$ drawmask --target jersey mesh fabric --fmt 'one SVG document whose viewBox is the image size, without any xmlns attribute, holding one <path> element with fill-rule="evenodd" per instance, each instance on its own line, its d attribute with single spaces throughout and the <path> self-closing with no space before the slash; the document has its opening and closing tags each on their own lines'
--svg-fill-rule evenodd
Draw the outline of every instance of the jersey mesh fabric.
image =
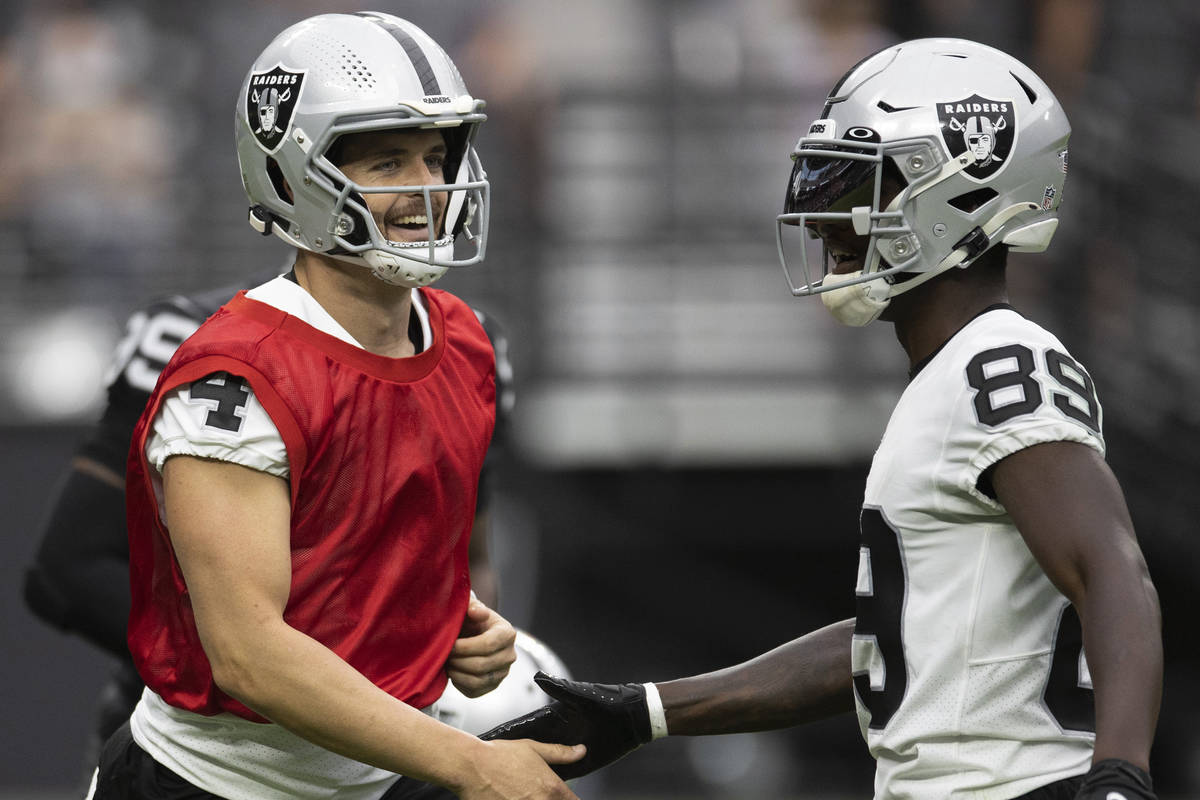
<svg viewBox="0 0 1200 800">
<path fill-rule="evenodd" d="M 165 395 L 160 405 L 146 449 L 149 464 L 159 473 L 166 458 L 173 455 L 191 455 L 236 463 L 286 479 L 291 475 L 285 444 L 274 423 L 248 385 L 238 384 L 248 395 L 246 401 L 235 413 L 243 421 L 233 430 L 205 425 L 208 413 L 220 407 L 206 391 L 200 399 L 192 397 L 192 387 L 186 384 Z M 305 289 L 285 276 L 280 276 L 246 292 L 246 297 L 267 304 L 305 321 L 314 328 L 357 347 L 362 347 Z M 422 334 L 422 351 L 431 341 L 428 312 L 418 289 L 412 291 L 412 312 L 418 321 Z M 213 385 L 222 385 L 227 381 L 220 373 L 205 378 L 203 390 L 211 390 Z M 129 432 L 148 401 L 150 386 L 129 423 Z M 155 378 L 165 365 L 164 360 L 154 374 Z M 497 430 L 499 430 L 499 404 L 497 410 Z M 157 486 L 159 476 L 151 475 Z M 501 390 L 497 377 L 497 397 Z"/>
<path fill-rule="evenodd" d="M 1055 713 L 1050 675 L 1055 657 L 1070 665 L 1068 689 L 1080 692 L 1087 676 L 1078 650 L 1061 649 L 1060 624 L 1069 605 L 1039 567 L 1004 507 L 975 486 L 987 467 L 1014 451 L 1046 442 L 1073 441 L 1103 452 L 1099 408 L 1087 378 L 1088 397 L 1072 388 L 1084 371 L 1077 363 L 1070 374 L 1046 368 L 1069 358 L 1058 339 L 1010 309 L 996 309 L 979 316 L 955 335 L 915 376 L 898 403 L 874 457 L 865 492 L 857 594 L 859 604 L 852 658 L 860 725 L 877 764 L 876 797 L 961 796 L 1015 797 L 1049 782 L 1088 771 L 1093 735 L 1088 729 L 1070 729 Z M 1083 408 L 1098 424 L 1094 430 L 1085 425 Z"/>
<path fill-rule="evenodd" d="M 143 454 L 148 427 L 165 392 L 220 370 L 246 379 L 284 438 L 292 471 L 292 585 L 284 620 L 327 646 L 388 693 L 419 708 L 439 697 L 446 681 L 442 666 L 461 625 L 468 598 L 467 546 L 476 498 L 476 483 L 494 423 L 494 370 L 490 343 L 472 312 L 460 301 L 438 290 L 423 290 L 431 315 L 434 346 L 410 359 L 391 359 L 375 355 L 321 333 L 300 320 L 239 294 L 184 344 L 168 366 L 135 433 L 127 487 L 133 596 L 129 643 L 143 681 L 169 704 L 204 715 L 227 711 L 257 722 L 263 719 L 217 689 L 199 643 L 183 580 L 158 514 Z"/>
</svg>

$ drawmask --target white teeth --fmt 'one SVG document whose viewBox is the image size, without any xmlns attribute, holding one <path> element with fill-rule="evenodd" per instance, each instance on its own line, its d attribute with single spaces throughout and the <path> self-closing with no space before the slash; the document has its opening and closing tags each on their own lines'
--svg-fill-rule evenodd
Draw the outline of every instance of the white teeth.
<svg viewBox="0 0 1200 800">
<path fill-rule="evenodd" d="M 428 219 L 427 215 L 411 215 L 409 216 L 403 216 L 394 221 L 393 224 L 404 225 L 411 224 L 428 225 Z"/>
</svg>

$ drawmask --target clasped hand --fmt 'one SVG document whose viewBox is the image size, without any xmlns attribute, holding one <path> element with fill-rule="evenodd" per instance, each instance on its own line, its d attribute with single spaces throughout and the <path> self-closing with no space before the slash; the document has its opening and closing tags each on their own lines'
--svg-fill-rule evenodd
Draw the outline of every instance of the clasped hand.
<svg viewBox="0 0 1200 800">
<path fill-rule="evenodd" d="M 495 689 L 507 675 L 516 658 L 515 642 L 517 633 L 509 622 L 477 599 L 471 598 L 460 634 L 453 646 L 445 665 L 446 673 L 456 688 L 464 695 L 470 698 L 479 697 Z"/>
</svg>

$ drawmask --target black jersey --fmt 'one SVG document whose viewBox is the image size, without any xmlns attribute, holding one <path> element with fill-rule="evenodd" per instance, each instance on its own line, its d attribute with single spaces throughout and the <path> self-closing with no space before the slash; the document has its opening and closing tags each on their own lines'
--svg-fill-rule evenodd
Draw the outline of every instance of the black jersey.
<svg viewBox="0 0 1200 800">
<path fill-rule="evenodd" d="M 133 427 L 141 414 L 162 370 L 180 344 L 225 302 L 245 286 L 235 284 L 192 296 L 177 295 L 157 300 L 132 314 L 127 322 L 125 335 L 117 348 L 114 361 L 108 373 L 107 402 L 101 418 L 82 447 L 81 453 L 123 476 Z"/>
<path fill-rule="evenodd" d="M 241 287 L 230 286 L 190 297 L 176 296 L 153 302 L 131 315 L 108 377 L 107 404 L 97 424 L 89 431 L 55 498 L 41 535 L 35 559 L 26 572 L 24 589 L 26 603 L 38 617 L 57 628 L 77 634 L 123 661 L 128 660 L 125 632 L 130 602 L 123 482 L 131 435 L 160 373 L 181 342 Z"/>
</svg>

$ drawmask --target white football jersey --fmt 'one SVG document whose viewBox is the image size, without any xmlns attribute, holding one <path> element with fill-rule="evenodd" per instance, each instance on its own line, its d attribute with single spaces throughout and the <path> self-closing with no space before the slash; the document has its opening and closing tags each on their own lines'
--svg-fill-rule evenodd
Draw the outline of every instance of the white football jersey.
<svg viewBox="0 0 1200 800">
<path fill-rule="evenodd" d="M 856 702 L 861 730 L 877 763 L 876 798 L 1013 798 L 1050 782 L 1088 771 L 1094 738 L 1094 713 L 1078 615 L 1040 568 L 1005 509 L 990 495 L 988 468 L 1012 452 L 1041 443 L 1070 440 L 1104 451 L 1101 411 L 1091 378 L 1054 336 L 1004 305 L 978 315 L 921 366 L 900 398 L 873 460 L 865 491 L 857 587 L 858 611 L 852 653 Z"/>
</svg>

